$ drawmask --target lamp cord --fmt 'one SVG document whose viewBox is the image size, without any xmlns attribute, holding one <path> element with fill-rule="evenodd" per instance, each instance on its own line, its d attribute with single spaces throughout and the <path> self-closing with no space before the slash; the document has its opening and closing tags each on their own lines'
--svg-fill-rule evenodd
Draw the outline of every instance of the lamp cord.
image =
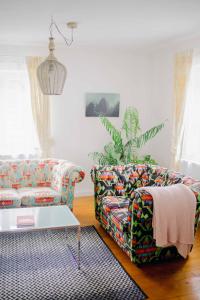
<svg viewBox="0 0 200 300">
<path fill-rule="evenodd" d="M 49 28 L 50 36 L 52 39 L 53 37 L 53 25 L 57 31 L 61 36 L 65 42 L 67 46 L 71 46 L 71 45 L 73 42 L 74 41 L 73 36 L 73 28 L 71 28 L 71 38 L 70 40 L 65 37 L 65 36 L 59 28 L 55 22 L 52 16 L 51 19 L 51 23 Z"/>
</svg>

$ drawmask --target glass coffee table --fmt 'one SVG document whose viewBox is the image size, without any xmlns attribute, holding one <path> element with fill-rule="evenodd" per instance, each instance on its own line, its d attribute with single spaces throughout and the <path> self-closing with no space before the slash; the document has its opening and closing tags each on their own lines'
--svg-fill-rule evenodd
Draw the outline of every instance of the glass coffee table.
<svg viewBox="0 0 200 300">
<path fill-rule="evenodd" d="M 70 209 L 67 206 L 61 205 L 59 206 L 38 207 L 22 208 L 18 208 L 0 209 L 0 233 L 6 232 L 8 233 L 10 232 L 35 231 L 47 229 L 58 229 L 62 228 L 67 229 L 71 227 L 77 227 L 77 236 L 78 246 L 77 244 L 78 252 L 78 262 L 77 260 L 78 269 L 80 269 L 80 243 L 81 227 L 79 222 L 74 215 Z M 19 218 L 21 219 L 23 218 L 34 219 L 34 224 L 26 226 L 26 225 L 19 224 Z"/>
</svg>

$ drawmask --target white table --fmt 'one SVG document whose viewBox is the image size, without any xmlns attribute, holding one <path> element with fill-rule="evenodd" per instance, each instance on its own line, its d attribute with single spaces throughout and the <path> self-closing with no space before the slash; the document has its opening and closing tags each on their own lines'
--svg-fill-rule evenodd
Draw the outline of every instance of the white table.
<svg viewBox="0 0 200 300">
<path fill-rule="evenodd" d="M 64 228 L 66 229 L 70 227 L 77 227 L 78 253 L 78 269 L 80 269 L 80 240 L 81 228 L 79 222 L 71 211 L 67 206 L 62 205 L 60 206 L 37 207 L 23 208 L 18 208 L 0 209 L 0 232 L 15 232 L 34 231 L 46 229 L 55 229 Z M 29 226 L 17 227 L 17 216 L 34 216 L 34 225 Z"/>
</svg>

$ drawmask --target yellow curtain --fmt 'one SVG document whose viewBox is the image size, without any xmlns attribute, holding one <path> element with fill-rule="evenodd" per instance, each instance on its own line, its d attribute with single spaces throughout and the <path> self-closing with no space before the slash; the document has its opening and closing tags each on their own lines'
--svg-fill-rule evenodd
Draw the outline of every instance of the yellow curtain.
<svg viewBox="0 0 200 300">
<path fill-rule="evenodd" d="M 29 76 L 30 83 L 31 97 L 32 110 L 33 116 L 41 148 L 41 156 L 44 157 L 50 157 L 51 153 L 50 149 L 51 145 L 50 132 L 50 108 L 49 97 L 43 94 L 40 89 L 37 77 L 37 69 L 38 65 L 44 60 L 40 57 L 27 57 L 26 59 Z"/>
<path fill-rule="evenodd" d="M 172 167 L 178 170 L 180 165 L 180 161 L 182 148 L 183 132 L 183 122 L 185 105 L 187 89 L 191 68 L 192 66 L 193 50 L 188 50 L 181 53 L 176 54 L 175 60 L 174 81 L 174 123 L 173 130 L 172 153 Z"/>
</svg>

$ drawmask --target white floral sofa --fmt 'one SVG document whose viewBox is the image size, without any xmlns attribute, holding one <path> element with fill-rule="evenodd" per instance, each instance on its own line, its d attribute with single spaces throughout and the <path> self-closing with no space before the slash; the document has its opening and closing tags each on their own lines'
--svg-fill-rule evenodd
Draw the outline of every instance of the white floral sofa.
<svg viewBox="0 0 200 300">
<path fill-rule="evenodd" d="M 31 207 L 29 206 L 53 205 L 66 204 L 73 210 L 74 188 L 76 183 L 82 181 L 85 175 L 84 171 L 79 167 L 65 160 L 49 159 L 44 159 L 42 160 L 0 160 L 0 208 Z"/>
</svg>

